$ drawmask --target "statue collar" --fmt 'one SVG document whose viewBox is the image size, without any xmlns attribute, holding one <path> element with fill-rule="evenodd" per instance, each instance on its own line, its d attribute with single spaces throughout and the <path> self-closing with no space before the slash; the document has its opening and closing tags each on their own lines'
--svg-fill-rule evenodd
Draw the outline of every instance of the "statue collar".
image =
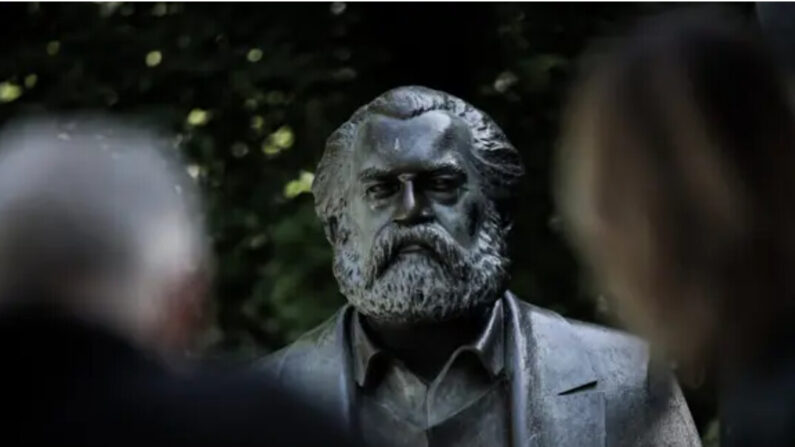
<svg viewBox="0 0 795 447">
<path fill-rule="evenodd" d="M 505 341 L 504 314 L 502 300 L 497 300 L 491 310 L 487 324 L 479 336 L 473 343 L 461 346 L 453 353 L 448 361 L 448 365 L 456 359 L 462 352 L 471 352 L 479 359 L 482 365 L 492 378 L 498 377 L 505 367 Z M 366 332 L 362 326 L 361 315 L 354 311 L 351 317 L 350 340 L 351 365 L 354 380 L 359 387 L 365 386 L 371 376 L 371 370 L 378 358 L 388 354 L 376 344 Z"/>
<path fill-rule="evenodd" d="M 501 299 L 504 318 L 505 351 L 505 372 L 510 377 L 512 446 L 517 447 L 538 447 L 546 445 L 563 445 L 556 440 L 566 440 L 565 445 L 605 445 L 605 405 L 599 385 L 599 377 L 591 361 L 589 350 L 573 329 L 569 322 L 555 313 L 521 302 L 510 291 Z M 349 342 L 356 312 L 349 304 L 337 315 L 333 331 L 338 348 L 341 373 L 338 378 L 338 390 L 344 423 L 355 428 L 359 422 L 356 411 L 357 391 L 356 363 L 359 357 L 355 355 Z"/>
</svg>

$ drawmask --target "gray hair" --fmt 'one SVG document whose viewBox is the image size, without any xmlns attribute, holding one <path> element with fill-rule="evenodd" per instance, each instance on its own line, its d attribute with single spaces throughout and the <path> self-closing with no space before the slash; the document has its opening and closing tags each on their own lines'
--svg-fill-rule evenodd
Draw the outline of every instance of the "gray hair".
<svg viewBox="0 0 795 447">
<path fill-rule="evenodd" d="M 439 110 L 448 112 L 460 118 L 468 125 L 473 137 L 473 158 L 485 193 L 495 204 L 504 226 L 511 225 L 510 206 L 519 182 L 524 174 L 524 168 L 518 152 L 497 125 L 488 115 L 453 95 L 419 86 L 403 86 L 386 92 L 358 110 L 328 138 L 324 154 L 318 166 L 312 190 L 315 197 L 316 211 L 324 226 L 328 238 L 333 244 L 337 236 L 336 232 L 340 215 L 347 206 L 346 189 L 350 181 L 348 173 L 353 142 L 360 124 L 371 114 L 380 114 L 394 118 L 409 119 L 430 111 Z"/>
<path fill-rule="evenodd" d="M 202 269 L 209 260 L 198 190 L 183 168 L 173 145 L 150 130 L 95 116 L 29 119 L 7 126 L 0 138 L 0 291 L 3 295 L 26 294 L 60 295 L 64 289 L 68 295 L 72 282 L 89 278 L 129 289 L 113 293 L 144 295 L 158 293 L 156 288 L 179 275 Z M 67 298 L 62 296 L 40 298 Z"/>
</svg>

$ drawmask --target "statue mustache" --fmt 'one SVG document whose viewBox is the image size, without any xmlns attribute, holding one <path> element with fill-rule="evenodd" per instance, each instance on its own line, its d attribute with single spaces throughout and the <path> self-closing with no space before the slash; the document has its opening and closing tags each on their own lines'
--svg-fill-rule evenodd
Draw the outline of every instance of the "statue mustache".
<svg viewBox="0 0 795 447">
<path fill-rule="evenodd" d="M 459 271 L 461 266 L 466 263 L 467 255 L 463 248 L 444 231 L 431 226 L 404 228 L 398 228 L 393 226 L 385 228 L 377 238 L 373 246 L 368 264 L 367 287 L 371 287 L 376 279 L 380 277 L 397 257 L 402 249 L 409 245 L 417 245 L 425 249 L 431 257 L 437 261 L 451 273 Z"/>
</svg>

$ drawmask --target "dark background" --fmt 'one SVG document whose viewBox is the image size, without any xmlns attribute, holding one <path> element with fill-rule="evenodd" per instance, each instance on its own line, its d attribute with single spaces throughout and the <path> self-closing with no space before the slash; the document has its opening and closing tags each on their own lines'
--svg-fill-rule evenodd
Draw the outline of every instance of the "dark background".
<svg viewBox="0 0 795 447">
<path fill-rule="evenodd" d="M 610 324 L 608 308 L 581 278 L 575 261 L 556 229 L 558 225 L 549 192 L 549 165 L 557 134 L 560 109 L 580 55 L 594 37 L 618 34 L 640 16 L 682 5 L 642 4 L 453 4 L 329 4 L 219 4 L 126 3 L 28 4 L 0 5 L 0 120 L 39 110 L 103 109 L 140 117 L 178 133 L 195 176 L 208 195 L 208 211 L 218 263 L 215 302 L 217 321 L 207 337 L 208 352 L 252 357 L 280 347 L 326 318 L 343 303 L 331 273 L 331 253 L 313 211 L 311 194 L 306 194 L 326 137 L 356 109 L 384 91 L 403 84 L 419 84 L 453 93 L 491 114 L 522 153 L 527 169 L 513 237 L 513 290 L 520 297 L 574 318 Z M 698 423 L 704 432 L 714 413 L 714 404 L 701 389 L 687 391 Z M 731 5 L 752 20 L 750 5 Z"/>
</svg>

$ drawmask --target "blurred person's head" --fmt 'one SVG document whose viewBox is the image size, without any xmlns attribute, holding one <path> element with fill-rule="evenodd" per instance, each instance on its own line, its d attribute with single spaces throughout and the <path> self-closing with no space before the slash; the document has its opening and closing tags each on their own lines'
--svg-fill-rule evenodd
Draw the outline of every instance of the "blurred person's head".
<svg viewBox="0 0 795 447">
<path fill-rule="evenodd" d="M 613 44 L 612 50 L 594 52 L 588 61 L 591 65 L 573 94 L 565 124 L 563 142 L 558 161 L 557 197 L 574 242 L 605 291 L 615 299 L 615 311 L 635 328 L 666 346 L 685 361 L 711 350 L 718 339 L 735 343 L 739 353 L 752 347 L 768 334 L 772 321 L 792 308 L 792 278 L 795 271 L 795 134 L 792 111 L 775 65 L 753 38 L 720 13 L 677 12 L 641 24 L 636 34 Z"/>
<path fill-rule="evenodd" d="M 9 124 L 0 135 L 0 304 L 34 304 L 60 310 L 107 325 L 145 347 L 169 350 L 185 347 L 197 328 L 208 272 L 208 255 L 197 189 L 180 165 L 175 148 L 151 131 L 112 120 L 87 116 L 33 119 Z"/>
<path fill-rule="evenodd" d="M 334 250 L 334 273 L 344 295 L 363 314 L 376 320 L 389 323 L 424 323 L 448 320 L 495 301 L 505 289 L 508 275 L 505 238 L 510 226 L 510 200 L 523 173 L 523 168 L 517 152 L 494 122 L 482 112 L 452 95 L 421 87 L 401 87 L 385 93 L 360 109 L 330 137 L 313 186 L 317 211 Z"/>
</svg>

